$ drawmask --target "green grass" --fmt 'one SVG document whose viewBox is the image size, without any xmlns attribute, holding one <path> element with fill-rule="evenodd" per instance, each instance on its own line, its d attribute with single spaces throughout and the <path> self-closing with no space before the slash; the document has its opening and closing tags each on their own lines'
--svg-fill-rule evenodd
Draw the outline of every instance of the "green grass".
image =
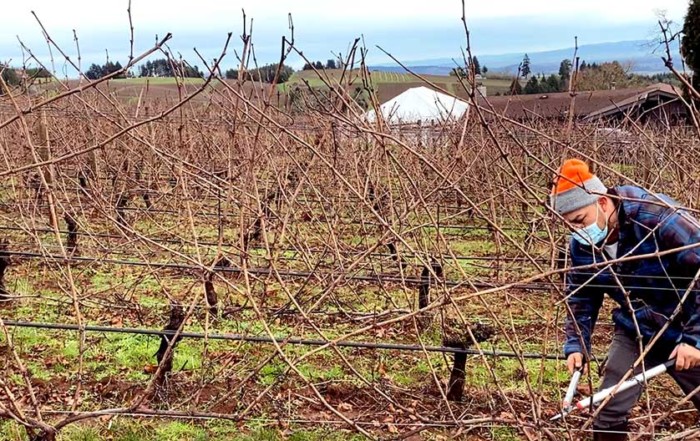
<svg viewBox="0 0 700 441">
<path fill-rule="evenodd" d="M 261 383 L 267 386 L 276 382 L 285 371 L 286 365 L 283 361 L 278 361 L 269 363 L 262 368 L 259 373 Z"/>
<path fill-rule="evenodd" d="M 150 377 L 143 372 L 145 366 L 155 364 L 155 354 L 159 345 L 159 338 L 150 336 L 111 334 L 105 337 L 97 337 L 93 334 L 88 334 L 85 356 L 86 369 L 94 375 L 96 380 L 120 375 L 123 370 L 128 380 L 144 380 Z M 79 350 L 76 333 L 60 335 L 55 332 L 28 328 L 15 328 L 13 335 L 14 342 L 21 354 L 30 354 L 37 357 L 41 356 L 42 361 L 31 359 L 25 362 L 32 377 L 50 382 L 54 375 L 66 372 L 66 366 L 77 366 Z M 185 370 L 189 371 L 199 369 L 202 365 L 203 342 L 196 340 L 185 340 L 178 344 L 173 363 L 173 371 Z M 43 359 L 60 358 L 62 362 L 53 364 L 51 369 L 47 369 Z M 0 338 L 1 343 L 5 338 Z"/>
<path fill-rule="evenodd" d="M 69 426 L 61 435 L 58 439 L 60 440 L 73 441 L 100 441 L 104 439 L 99 429 L 95 427 L 85 426 L 80 426 L 77 425 L 73 426 Z"/>
<path fill-rule="evenodd" d="M 510 427 L 494 427 L 490 429 L 490 436 L 492 440 L 497 441 L 519 441 L 523 438 L 517 433 L 519 432 L 515 429 Z"/>
<path fill-rule="evenodd" d="M 104 264 L 87 267 L 76 266 L 73 274 L 87 307 L 83 309 L 87 324 L 106 324 L 118 317 L 120 326 L 161 329 L 167 320 L 168 302 L 164 291 L 183 301 L 204 294 L 199 277 L 170 271 L 159 272 L 160 278 L 144 274 L 142 270 Z M 219 421 L 211 423 L 117 418 L 109 429 L 94 421 L 79 424 L 62 433 L 59 439 L 63 441 L 105 439 L 120 441 L 174 439 L 210 440 L 285 439 L 305 440 L 350 439 L 339 427 L 314 428 L 302 427 L 283 435 L 264 418 L 271 410 L 264 407 L 254 415 L 258 422 L 237 425 Z M 88 332 L 84 362 L 87 381 L 115 384 L 121 388 L 104 400 L 120 400 L 125 389 L 143 386 L 151 377 L 143 368 L 154 364 L 159 337 Z M 399 388 L 415 391 L 435 386 L 431 373 L 431 364 L 442 382 L 448 379 L 453 357 L 431 352 L 428 360 L 421 352 L 370 351 L 342 348 L 342 352 L 369 382 L 387 382 Z M 248 373 L 273 351 L 272 346 L 218 341 L 209 341 L 209 358 L 205 359 L 205 344 L 203 340 L 185 339 L 177 345 L 173 367 L 174 378 L 188 387 L 201 378 L 219 380 L 213 377 L 229 354 L 237 354 L 227 371 L 233 384 Z M 76 373 L 79 350 L 76 333 L 20 328 L 11 329 L 33 378 L 49 383 L 53 380 L 71 380 Z M 27 294 L 42 293 L 41 300 L 27 299 L 14 303 L 8 318 L 54 322 L 75 323 L 70 300 L 57 286 L 50 269 L 24 264 L 13 269 L 8 281 Z M 323 302 L 322 309 L 336 312 L 339 308 L 370 312 L 391 308 L 410 308 L 416 300 L 417 288 L 390 284 L 382 287 L 350 283 L 333 288 L 332 301 Z M 368 386 L 353 374 L 331 349 L 327 349 L 304 359 L 296 368 L 312 383 L 334 383 L 364 391 Z M 494 251 L 492 236 L 479 230 L 467 233 L 447 228 L 442 231 L 450 248 L 458 255 L 488 255 Z M 294 373 L 282 376 L 289 366 L 277 358 L 260 370 L 259 375 L 248 384 L 253 392 L 274 384 L 273 390 L 297 387 L 302 382 Z M 242 310 L 215 323 L 211 331 L 266 335 L 259 317 L 251 310 Z M 501 359 L 493 363 L 499 383 L 509 394 L 526 394 L 519 366 L 513 360 Z M 318 339 L 318 335 L 308 327 L 289 317 L 268 318 L 267 322 L 274 335 Z M 253 282 L 253 294 L 257 301 L 272 309 L 289 301 L 279 282 Z M 372 331 L 352 339 L 359 341 L 386 341 L 415 344 L 416 339 L 410 326 L 387 327 L 381 335 Z M 467 392 L 493 389 L 494 381 L 476 357 L 468 361 Z M 559 363 L 547 361 L 543 388 L 550 397 L 558 396 L 567 378 Z M 371 229 L 363 233 L 360 228 L 348 227 L 340 236 L 342 242 L 367 245 L 377 240 Z M 416 249 L 441 249 L 445 244 L 436 245 L 434 229 L 422 228 L 410 240 Z M 357 323 L 336 323 L 330 318 L 318 322 L 326 337 L 335 338 L 357 328 Z M 301 280 L 284 284 L 294 294 L 303 289 L 302 300 L 316 299 L 326 286 L 319 284 L 305 285 Z M 138 314 L 117 308 L 106 310 L 93 304 L 99 300 L 118 302 L 125 296 L 141 309 Z M 242 304 L 244 296 L 226 288 L 223 283 L 215 282 L 219 299 L 230 304 Z M 441 345 L 442 331 L 437 321 L 420 335 L 425 345 Z M 316 348 L 286 344 L 283 349 L 291 360 Z M 532 386 L 538 388 L 540 361 L 527 361 L 527 369 Z M 468 275 L 482 276 L 481 261 L 460 261 Z M 198 310 L 187 326 L 188 331 L 203 331 L 204 315 Z M 0 439 L 22 439 L 11 425 L 0 426 Z M 100 398 L 89 394 L 95 389 L 85 388 L 84 409 L 93 409 Z M 485 314 L 482 303 L 465 303 L 463 313 Z M 524 351 L 537 352 L 542 347 L 539 342 L 523 341 Z M 304 224 L 304 234 L 321 239 L 324 233 Z M 447 278 L 453 278 L 458 263 L 448 262 L 445 267 Z M 483 346 L 509 350 L 502 338 Z M 500 305 L 501 297 L 494 295 L 482 299 L 492 305 Z M 411 266 L 405 276 L 414 278 L 420 274 L 420 267 Z M 22 379 L 10 372 L 8 381 L 21 385 Z M 397 271 L 395 263 L 383 262 L 384 270 Z M 284 262 L 289 268 L 306 269 L 298 262 Z M 255 252 L 252 261 L 263 262 L 263 252 Z M 243 282 L 231 276 L 230 281 L 240 287 Z M 168 261 L 166 252 L 153 260 Z M 513 306 L 519 315 L 522 305 L 514 301 Z M 144 221 L 143 228 L 155 228 L 153 223 Z M 286 257 L 293 257 L 294 252 L 280 252 Z M 215 383 L 216 393 L 223 385 Z"/>
<path fill-rule="evenodd" d="M 28 438 L 24 429 L 18 424 L 15 421 L 7 419 L 0 419 L 0 438 L 4 441 L 26 441 Z"/>
<path fill-rule="evenodd" d="M 302 363 L 296 367 L 302 375 L 313 382 L 318 380 L 325 381 L 339 380 L 345 377 L 345 373 L 342 367 L 338 365 L 334 365 L 329 367 L 321 367 L 308 363 Z"/>
<path fill-rule="evenodd" d="M 252 420 L 243 426 L 227 421 L 212 421 L 204 423 L 194 423 L 186 420 L 178 421 L 147 419 L 132 420 L 116 418 L 107 426 L 95 422 L 83 423 L 69 426 L 58 434 L 58 441 L 215 441 L 356 441 L 364 440 L 363 437 L 340 430 L 331 430 L 324 428 L 292 427 L 283 435 L 280 431 L 267 427 L 268 422 Z M 0 438 L 4 441 L 27 441 L 26 431 L 19 424 L 10 420 L 0 420 Z"/>
<path fill-rule="evenodd" d="M 457 241 L 450 243 L 450 247 L 456 256 L 470 256 L 479 255 L 477 256 L 487 255 L 495 251 L 495 246 L 492 240 L 467 240 L 463 241 Z"/>
<path fill-rule="evenodd" d="M 116 419 L 107 427 L 93 423 L 69 426 L 58 435 L 58 441 L 210 441 L 355 441 L 363 440 L 363 437 L 341 431 L 324 429 L 290 428 L 284 435 L 278 430 L 266 427 L 266 422 L 257 423 L 254 420 L 242 427 L 234 423 L 225 421 L 213 421 L 205 423 L 194 423 L 187 421 L 135 420 Z M 3 420 L 0 424 L 0 438 L 4 441 L 27 441 L 23 428 L 13 422 Z"/>
<path fill-rule="evenodd" d="M 155 354 L 160 343 L 159 338 L 138 335 L 116 336 L 112 335 L 99 345 L 91 345 L 87 355 L 88 365 L 95 374 L 98 380 L 105 377 L 117 375 L 119 371 L 125 369 L 127 380 L 144 380 L 151 377 L 143 372 L 145 366 L 155 364 Z M 173 361 L 173 371 L 199 369 L 202 365 L 202 341 L 186 340 L 178 343 Z"/>
<path fill-rule="evenodd" d="M 543 375 L 539 375 L 542 363 L 540 360 L 525 360 L 524 364 L 527 374 L 527 379 L 536 391 L 541 382 L 544 391 L 553 396 L 557 396 L 559 391 L 563 391 L 569 379 L 569 374 L 563 367 L 563 362 L 545 361 Z M 519 361 L 515 359 L 500 358 L 496 363 L 487 357 L 500 387 L 507 393 L 527 393 L 526 378 Z M 493 377 L 480 359 L 474 358 L 467 362 L 467 384 L 479 388 L 491 388 L 495 385 Z"/>
<path fill-rule="evenodd" d="M 209 437 L 205 430 L 187 422 L 173 421 L 166 425 L 156 428 L 155 433 L 157 439 L 165 441 L 179 441 L 184 439 L 193 440 L 201 440 L 203 441 L 209 439 Z"/>
<path fill-rule="evenodd" d="M 411 387 L 417 384 L 422 384 L 433 379 L 429 377 L 431 371 L 430 366 L 424 358 L 420 358 L 418 361 L 411 363 L 400 362 L 398 358 L 394 364 L 390 364 L 387 375 L 391 378 L 394 383 L 400 386 L 407 387 Z M 434 368 L 439 371 L 439 367 L 442 363 L 442 357 L 438 355 L 434 355 L 430 357 Z"/>
</svg>

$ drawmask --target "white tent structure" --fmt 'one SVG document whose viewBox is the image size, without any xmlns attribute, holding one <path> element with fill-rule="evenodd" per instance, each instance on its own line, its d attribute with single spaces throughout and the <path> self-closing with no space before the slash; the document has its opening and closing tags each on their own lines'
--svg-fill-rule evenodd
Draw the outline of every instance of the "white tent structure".
<svg viewBox="0 0 700 441">
<path fill-rule="evenodd" d="M 468 109 L 468 103 L 437 91 L 422 86 L 409 89 L 380 106 L 380 111 L 384 120 L 391 124 L 432 124 L 458 120 Z M 374 109 L 365 114 L 365 118 L 372 123 L 376 120 L 376 113 Z"/>
</svg>

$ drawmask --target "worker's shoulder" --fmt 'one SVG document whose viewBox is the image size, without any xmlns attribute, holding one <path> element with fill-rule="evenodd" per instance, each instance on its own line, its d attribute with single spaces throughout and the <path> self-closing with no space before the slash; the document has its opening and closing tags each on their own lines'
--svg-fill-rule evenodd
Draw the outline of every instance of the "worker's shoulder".
<svg viewBox="0 0 700 441">
<path fill-rule="evenodd" d="M 641 187 L 628 185 L 614 187 L 614 192 L 619 198 L 623 208 L 624 216 L 630 218 L 635 218 L 639 216 L 645 217 L 651 215 L 653 216 L 662 214 L 668 210 L 678 206 L 678 203 L 672 198 L 664 194 L 651 192 Z"/>
<path fill-rule="evenodd" d="M 613 187 L 613 194 L 618 196 L 622 201 L 632 200 L 633 201 L 636 199 L 642 200 L 655 195 L 647 190 L 641 187 L 632 185 L 622 185 Z"/>
</svg>

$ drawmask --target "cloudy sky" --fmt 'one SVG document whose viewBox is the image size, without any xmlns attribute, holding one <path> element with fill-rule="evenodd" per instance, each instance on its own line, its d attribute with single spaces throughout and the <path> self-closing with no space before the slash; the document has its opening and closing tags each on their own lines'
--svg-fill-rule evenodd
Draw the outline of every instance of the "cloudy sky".
<svg viewBox="0 0 700 441">
<path fill-rule="evenodd" d="M 259 63 L 273 62 L 279 57 L 281 36 L 289 35 L 287 14 L 292 12 L 295 28 L 296 44 L 309 58 L 327 60 L 334 53 L 346 53 L 349 43 L 361 35 L 369 51 L 368 61 L 373 64 L 388 62 L 387 58 L 377 49 L 377 44 L 404 61 L 411 61 L 458 56 L 465 43 L 459 0 L 355 0 L 351 1 L 325 0 L 228 0 L 224 1 L 132 0 L 132 16 L 135 28 L 136 52 L 144 50 L 152 44 L 156 35 L 174 34 L 170 48 L 193 64 L 202 65 L 193 51 L 195 46 L 208 61 L 219 53 L 228 32 L 234 32 L 233 49 L 241 47 L 242 9 L 253 19 L 253 39 Z M 658 29 L 656 22 L 660 11 L 679 24 L 683 19 L 689 0 L 467 0 L 467 14 L 475 54 L 494 54 L 537 51 L 570 47 L 576 35 L 582 44 L 655 38 Z M 129 51 L 128 0 L 114 0 L 102 2 L 79 0 L 21 0 L 4 3 L 0 16 L 0 60 L 20 64 L 22 59 L 18 37 L 42 60 L 48 60 L 48 51 L 39 26 L 30 11 L 35 11 L 54 40 L 75 60 L 77 52 L 73 40 L 73 29 L 77 31 L 83 63 L 104 62 L 107 48 L 112 60 L 125 61 Z M 232 50 L 225 67 L 234 66 L 236 62 Z M 61 72 L 63 64 L 54 51 L 57 72 Z M 291 62 L 299 68 L 299 58 Z"/>
</svg>

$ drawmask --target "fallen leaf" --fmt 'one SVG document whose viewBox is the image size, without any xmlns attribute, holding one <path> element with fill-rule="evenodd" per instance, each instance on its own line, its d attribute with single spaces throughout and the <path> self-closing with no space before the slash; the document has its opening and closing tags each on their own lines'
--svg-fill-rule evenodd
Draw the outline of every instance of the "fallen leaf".
<svg viewBox="0 0 700 441">
<path fill-rule="evenodd" d="M 578 393 L 579 393 L 586 396 L 591 395 L 591 389 L 590 385 L 586 384 L 579 384 L 577 388 Z"/>
</svg>

